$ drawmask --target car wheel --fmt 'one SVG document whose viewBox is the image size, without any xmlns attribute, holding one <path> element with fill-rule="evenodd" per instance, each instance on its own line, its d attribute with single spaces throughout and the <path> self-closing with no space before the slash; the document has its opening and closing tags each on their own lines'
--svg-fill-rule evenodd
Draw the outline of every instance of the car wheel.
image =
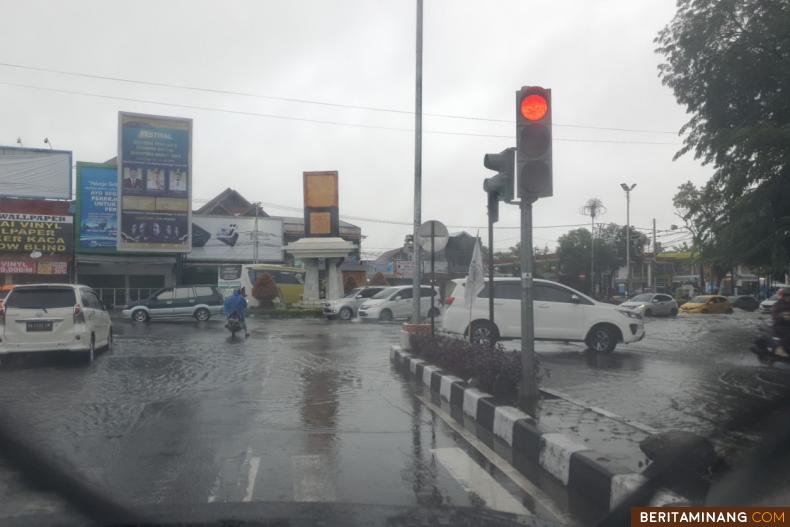
<svg viewBox="0 0 790 527">
<path fill-rule="evenodd" d="M 385 309 L 380 313 L 379 320 L 382 321 L 390 321 L 393 319 L 393 315 L 391 311 L 389 309 Z"/>
<path fill-rule="evenodd" d="M 471 324 L 469 331 L 469 338 L 472 343 L 479 344 L 492 347 L 498 341 L 499 336 L 497 327 L 489 321 L 485 320 L 480 321 L 476 321 Z"/>
<path fill-rule="evenodd" d="M 133 321 L 142 323 L 149 321 L 149 315 L 146 311 L 142 309 L 138 309 L 133 312 L 131 317 Z"/>
<path fill-rule="evenodd" d="M 650 317 L 653 314 L 651 309 L 647 309 L 646 311 L 645 309 L 644 316 Z"/>
<path fill-rule="evenodd" d="M 675 308 L 672 308 L 670 312 L 670 316 L 675 317 L 673 316 L 677 316 L 678 312 L 679 311 Z"/>
<path fill-rule="evenodd" d="M 199 308 L 194 314 L 195 319 L 202 322 L 209 320 L 211 316 L 209 311 L 208 310 L 204 308 Z"/>
<path fill-rule="evenodd" d="M 589 348 L 597 352 L 606 353 L 610 353 L 615 349 L 617 342 L 617 338 L 615 332 L 607 326 L 603 325 L 593 327 L 586 339 L 586 343 Z"/>
<path fill-rule="evenodd" d="M 353 311 L 348 307 L 343 307 L 339 312 L 339 318 L 342 320 L 351 320 L 353 317 Z"/>
</svg>

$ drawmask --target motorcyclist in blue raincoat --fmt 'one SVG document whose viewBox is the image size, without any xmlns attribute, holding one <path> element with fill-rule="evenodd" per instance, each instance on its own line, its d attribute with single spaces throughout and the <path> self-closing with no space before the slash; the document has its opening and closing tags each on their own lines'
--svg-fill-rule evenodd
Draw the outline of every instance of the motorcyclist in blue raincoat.
<svg viewBox="0 0 790 527">
<path fill-rule="evenodd" d="M 224 314 L 228 319 L 234 312 L 238 314 L 240 323 L 245 332 L 245 337 L 249 336 L 247 329 L 245 318 L 247 305 L 245 288 L 241 288 L 240 290 L 236 290 L 224 301 Z"/>
</svg>

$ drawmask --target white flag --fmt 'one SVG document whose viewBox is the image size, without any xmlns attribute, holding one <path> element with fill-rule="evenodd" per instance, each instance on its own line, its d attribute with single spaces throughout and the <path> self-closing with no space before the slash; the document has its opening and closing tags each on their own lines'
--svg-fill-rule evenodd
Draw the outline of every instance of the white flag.
<svg viewBox="0 0 790 527">
<path fill-rule="evenodd" d="M 466 306 L 471 309 L 476 298 L 480 291 L 484 288 L 485 282 L 484 271 L 480 246 L 479 239 L 476 239 L 473 253 L 466 282 L 464 294 L 464 302 Z"/>
</svg>

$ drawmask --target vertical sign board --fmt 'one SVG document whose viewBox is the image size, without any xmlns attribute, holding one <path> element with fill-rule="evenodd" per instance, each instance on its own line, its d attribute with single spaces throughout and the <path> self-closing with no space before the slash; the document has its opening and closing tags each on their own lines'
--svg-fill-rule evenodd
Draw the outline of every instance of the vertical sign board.
<svg viewBox="0 0 790 527">
<path fill-rule="evenodd" d="M 166 117 L 119 112 L 118 185 L 119 206 L 117 247 L 119 251 L 154 252 L 190 252 L 191 242 L 192 119 Z"/>
<path fill-rule="evenodd" d="M 323 171 L 321 172 L 304 172 L 303 176 L 305 237 L 339 237 L 339 220 L 338 177 L 338 171 Z"/>
<path fill-rule="evenodd" d="M 117 234 L 118 172 L 116 166 L 111 165 L 77 162 L 77 190 L 76 213 L 75 217 L 78 231 L 77 252 L 95 252 L 112 253 L 116 251 Z"/>
</svg>

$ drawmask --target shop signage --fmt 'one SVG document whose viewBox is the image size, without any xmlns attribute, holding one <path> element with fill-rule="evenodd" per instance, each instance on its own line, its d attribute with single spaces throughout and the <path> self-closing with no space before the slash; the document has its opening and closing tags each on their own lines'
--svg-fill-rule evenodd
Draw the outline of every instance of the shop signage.
<svg viewBox="0 0 790 527">
<path fill-rule="evenodd" d="M 150 252 L 189 252 L 191 235 L 192 119 L 187 119 L 135 114 L 119 112 L 118 180 L 119 201 L 117 249 L 123 251 Z"/>
<path fill-rule="evenodd" d="M 54 215 L 4 212 L 0 211 L 0 253 L 29 253 L 38 252 L 44 254 L 66 254 L 71 252 L 73 245 L 73 220 L 71 215 Z"/>
</svg>

